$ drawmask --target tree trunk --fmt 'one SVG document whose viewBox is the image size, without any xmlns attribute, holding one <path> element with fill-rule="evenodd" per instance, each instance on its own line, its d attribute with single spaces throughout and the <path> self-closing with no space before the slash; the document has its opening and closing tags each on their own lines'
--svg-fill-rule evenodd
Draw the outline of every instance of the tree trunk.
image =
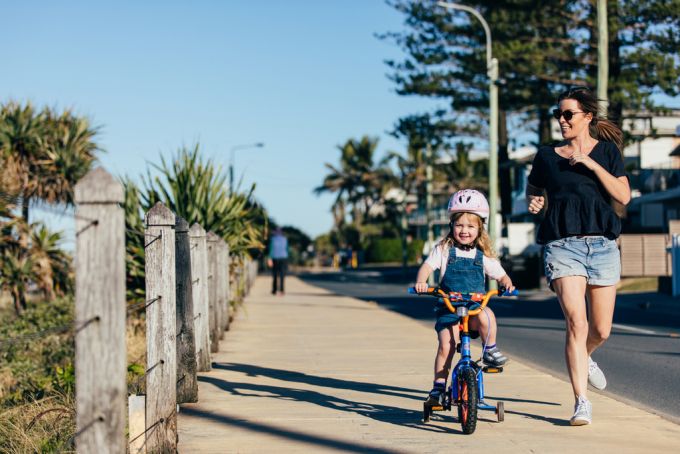
<svg viewBox="0 0 680 454">
<path fill-rule="evenodd" d="M 29 210 L 30 198 L 24 193 L 22 197 L 22 216 L 24 219 L 27 225 L 29 224 Z"/>
<path fill-rule="evenodd" d="M 512 214 L 512 191 L 510 171 L 510 163 L 508 150 L 507 117 L 505 109 L 499 109 L 499 116 L 498 156 L 499 170 L 499 178 L 501 205 L 501 213 L 504 221 L 507 221 L 507 217 Z"/>
<path fill-rule="evenodd" d="M 27 307 L 25 296 L 17 289 L 13 289 L 11 292 L 14 304 L 15 311 L 17 316 L 21 316 Z"/>
<path fill-rule="evenodd" d="M 609 22 L 608 26 L 609 34 L 609 46 L 608 50 L 609 64 L 609 80 L 615 82 L 608 84 L 608 97 L 610 101 L 607 114 L 609 118 L 621 128 L 623 121 L 623 105 L 620 100 L 612 102 L 612 97 L 618 89 L 615 84 L 619 79 L 621 72 L 621 64 L 620 51 L 621 43 L 618 34 L 618 5 L 614 2 L 609 1 L 608 6 L 609 12 L 608 16 Z"/>
<path fill-rule="evenodd" d="M 540 100 L 537 106 L 537 111 L 539 124 L 538 131 L 538 140 L 539 146 L 550 143 L 552 142 L 551 125 L 551 114 L 550 109 L 552 105 L 554 96 L 550 91 L 548 86 L 545 82 L 541 84 L 537 98 Z"/>
</svg>

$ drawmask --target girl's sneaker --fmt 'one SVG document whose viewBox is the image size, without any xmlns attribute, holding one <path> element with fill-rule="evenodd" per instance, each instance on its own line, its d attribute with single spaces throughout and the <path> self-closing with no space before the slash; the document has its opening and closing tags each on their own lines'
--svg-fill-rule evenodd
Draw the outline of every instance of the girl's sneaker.
<svg viewBox="0 0 680 454">
<path fill-rule="evenodd" d="M 484 364 L 495 367 L 500 367 L 504 366 L 507 362 L 508 358 L 501 353 L 497 346 L 495 346 L 489 349 L 485 349 L 483 355 L 483 360 Z"/>
<path fill-rule="evenodd" d="M 433 406 L 437 405 L 441 405 L 442 398 L 445 392 L 446 388 L 446 384 L 435 383 L 426 400 L 426 404 Z"/>
</svg>

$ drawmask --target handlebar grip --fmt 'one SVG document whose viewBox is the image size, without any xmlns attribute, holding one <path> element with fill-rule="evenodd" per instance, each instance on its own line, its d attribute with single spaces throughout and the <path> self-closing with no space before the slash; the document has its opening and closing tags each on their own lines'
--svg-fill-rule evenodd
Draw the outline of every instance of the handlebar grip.
<svg viewBox="0 0 680 454">
<path fill-rule="evenodd" d="M 512 291 L 511 292 L 504 288 L 503 287 L 500 291 L 499 296 L 517 296 L 519 293 L 517 289 L 515 289 Z"/>
<path fill-rule="evenodd" d="M 428 289 L 424 292 L 417 292 L 415 288 L 416 287 L 409 287 L 407 290 L 409 294 L 412 294 L 425 295 L 434 293 L 438 291 L 437 287 L 428 287 Z"/>
</svg>

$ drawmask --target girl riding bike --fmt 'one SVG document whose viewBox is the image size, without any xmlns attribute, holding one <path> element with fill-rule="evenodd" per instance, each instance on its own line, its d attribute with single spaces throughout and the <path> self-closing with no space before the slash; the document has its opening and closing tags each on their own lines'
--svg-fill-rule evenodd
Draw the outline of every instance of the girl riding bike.
<svg viewBox="0 0 680 454">
<path fill-rule="evenodd" d="M 478 293 L 485 293 L 485 275 L 498 281 L 500 285 L 512 291 L 514 287 L 511 280 L 493 253 L 490 240 L 484 228 L 484 223 L 489 215 L 489 205 L 483 194 L 475 190 L 466 189 L 456 192 L 450 199 L 448 206 L 450 218 L 450 231 L 446 237 L 438 243 L 418 271 L 415 288 L 417 292 L 426 292 L 428 287 L 427 278 L 436 269 L 440 269 L 440 286 L 445 292 Z M 426 402 L 434 405 L 439 402 L 446 389 L 446 380 L 449 375 L 458 332 L 453 327 L 458 324 L 460 318 L 450 311 L 439 302 L 435 308 L 436 318 L 435 327 L 439 343 L 434 366 L 434 384 Z M 490 308 L 484 308 L 485 313 L 470 319 L 470 330 L 479 332 L 483 340 L 483 363 L 496 367 L 503 366 L 508 360 L 500 351 L 496 345 L 496 319 Z"/>
</svg>

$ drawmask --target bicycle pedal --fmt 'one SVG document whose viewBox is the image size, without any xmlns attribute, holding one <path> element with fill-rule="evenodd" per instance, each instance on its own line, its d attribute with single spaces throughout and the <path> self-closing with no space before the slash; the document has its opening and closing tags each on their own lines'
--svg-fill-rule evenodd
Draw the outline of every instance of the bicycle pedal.
<svg viewBox="0 0 680 454">
<path fill-rule="evenodd" d="M 434 411 L 443 411 L 443 406 L 434 406 L 430 407 L 431 410 Z"/>
<path fill-rule="evenodd" d="M 503 371 L 503 367 L 485 366 L 484 366 L 482 370 L 485 373 L 502 373 Z"/>
</svg>

